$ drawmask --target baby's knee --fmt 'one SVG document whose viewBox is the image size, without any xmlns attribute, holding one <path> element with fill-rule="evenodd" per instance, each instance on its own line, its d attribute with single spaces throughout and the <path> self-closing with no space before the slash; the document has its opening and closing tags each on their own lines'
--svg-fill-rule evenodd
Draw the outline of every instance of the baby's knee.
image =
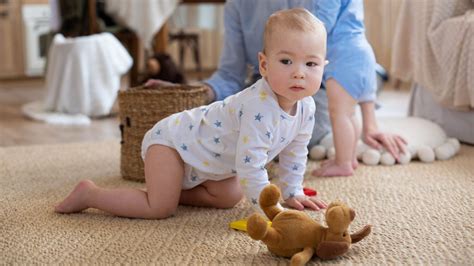
<svg viewBox="0 0 474 266">
<path fill-rule="evenodd" d="M 218 199 L 217 207 L 220 208 L 231 208 L 238 204 L 242 198 L 243 196 L 242 190 L 241 190 L 240 186 L 232 186 L 222 190 Z"/>
<path fill-rule="evenodd" d="M 145 218 L 148 219 L 163 219 L 168 218 L 172 216 L 176 213 L 176 207 L 172 207 L 162 206 L 161 207 L 151 208 L 150 209 Z"/>
</svg>

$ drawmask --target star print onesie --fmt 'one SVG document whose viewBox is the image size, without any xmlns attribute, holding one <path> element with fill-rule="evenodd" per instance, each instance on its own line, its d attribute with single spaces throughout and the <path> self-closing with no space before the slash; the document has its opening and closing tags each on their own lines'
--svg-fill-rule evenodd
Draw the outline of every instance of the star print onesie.
<svg viewBox="0 0 474 266">
<path fill-rule="evenodd" d="M 142 143 L 142 158 L 145 158 L 146 152 L 150 145 L 158 144 L 165 145 L 177 150 L 185 164 L 185 176 L 183 180 L 183 190 L 190 189 L 208 180 L 222 180 L 236 175 L 248 200 L 256 209 L 261 211 L 258 205 L 259 194 L 265 186 L 269 184 L 267 172 L 264 166 L 279 154 L 279 179 L 277 183 L 281 189 L 283 199 L 296 196 L 304 195 L 302 185 L 307 159 L 307 145 L 311 137 L 314 124 L 315 103 L 312 97 L 307 97 L 297 102 L 296 112 L 294 116 L 290 115 L 282 110 L 277 101 L 277 97 L 263 78 L 250 87 L 221 101 L 189 110 L 174 114 L 160 121 L 150 130 L 146 133 Z"/>
</svg>

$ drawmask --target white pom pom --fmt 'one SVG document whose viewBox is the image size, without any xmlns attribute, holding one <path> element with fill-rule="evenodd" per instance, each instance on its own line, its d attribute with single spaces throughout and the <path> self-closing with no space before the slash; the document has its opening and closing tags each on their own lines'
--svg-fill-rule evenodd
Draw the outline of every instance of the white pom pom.
<svg viewBox="0 0 474 266">
<path fill-rule="evenodd" d="M 367 149 L 362 155 L 362 160 L 365 164 L 370 165 L 377 165 L 380 161 L 381 156 L 379 151 L 372 149 Z"/>
<path fill-rule="evenodd" d="M 332 147 L 327 151 L 327 158 L 330 159 L 334 159 L 335 157 L 335 152 L 336 154 L 335 149 L 336 148 Z"/>
<path fill-rule="evenodd" d="M 381 157 L 380 162 L 381 160 L 381 164 L 386 165 L 394 165 L 395 163 L 395 159 L 390 153 L 386 152 L 384 152 Z"/>
<path fill-rule="evenodd" d="M 316 145 L 312 147 L 309 154 L 311 159 L 316 160 L 321 160 L 325 158 L 326 156 L 326 149 L 324 146 L 320 145 Z"/>
<path fill-rule="evenodd" d="M 368 147 L 365 143 L 360 140 L 358 140 L 356 148 L 356 156 L 358 160 L 362 160 L 362 155 L 368 148 L 369 150 L 369 145 Z"/>
<path fill-rule="evenodd" d="M 329 133 L 325 135 L 321 140 L 319 144 L 320 145 L 324 146 L 327 150 L 332 147 L 334 146 L 333 141 L 333 137 L 331 133 Z"/>
<path fill-rule="evenodd" d="M 409 145 L 407 148 L 410 153 L 412 159 L 416 159 L 418 155 L 418 147 L 417 147 L 413 145 Z"/>
<path fill-rule="evenodd" d="M 460 143 L 458 139 L 452 138 L 450 138 L 446 141 L 449 143 L 451 143 L 454 148 L 454 154 L 457 154 L 460 149 Z"/>
<path fill-rule="evenodd" d="M 405 152 L 407 153 L 400 154 L 399 161 L 400 164 L 408 164 L 411 160 L 411 153 L 409 152 Z"/>
<path fill-rule="evenodd" d="M 435 154 L 432 148 L 426 145 L 423 145 L 418 148 L 417 154 L 419 159 L 423 162 L 429 163 L 434 161 L 435 159 Z"/>
<path fill-rule="evenodd" d="M 435 148 L 435 154 L 437 159 L 440 160 L 446 160 L 452 157 L 455 153 L 455 147 L 449 142 L 447 142 Z"/>
</svg>

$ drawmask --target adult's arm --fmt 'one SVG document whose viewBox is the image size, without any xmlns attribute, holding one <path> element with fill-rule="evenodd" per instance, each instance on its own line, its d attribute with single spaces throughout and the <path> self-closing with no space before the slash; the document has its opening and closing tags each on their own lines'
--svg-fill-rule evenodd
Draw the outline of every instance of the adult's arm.
<svg viewBox="0 0 474 266">
<path fill-rule="evenodd" d="M 398 161 L 400 157 L 400 153 L 406 153 L 406 142 L 401 136 L 394 134 L 379 131 L 375 115 L 375 108 L 374 102 L 370 101 L 360 103 L 362 113 L 363 123 L 363 139 L 365 143 L 374 148 L 377 149 L 385 148 Z"/>
<path fill-rule="evenodd" d="M 215 98 L 210 100 L 222 100 L 228 96 L 239 92 L 244 86 L 246 75 L 246 58 L 244 38 L 241 21 L 240 20 L 240 9 L 239 2 L 228 0 L 225 5 L 224 10 L 224 26 L 225 30 L 223 51 L 222 51 L 218 68 L 216 72 L 208 79 L 204 81 L 212 90 L 209 94 L 210 97 L 214 97 Z"/>
</svg>

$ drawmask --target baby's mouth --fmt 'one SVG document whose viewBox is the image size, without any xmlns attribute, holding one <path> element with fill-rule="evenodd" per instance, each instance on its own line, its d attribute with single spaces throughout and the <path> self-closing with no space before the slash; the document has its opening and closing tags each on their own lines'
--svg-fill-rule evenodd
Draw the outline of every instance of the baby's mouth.
<svg viewBox="0 0 474 266">
<path fill-rule="evenodd" d="M 300 86 L 292 86 L 291 85 L 290 90 L 295 91 L 300 91 L 304 90 L 304 87 Z"/>
</svg>

